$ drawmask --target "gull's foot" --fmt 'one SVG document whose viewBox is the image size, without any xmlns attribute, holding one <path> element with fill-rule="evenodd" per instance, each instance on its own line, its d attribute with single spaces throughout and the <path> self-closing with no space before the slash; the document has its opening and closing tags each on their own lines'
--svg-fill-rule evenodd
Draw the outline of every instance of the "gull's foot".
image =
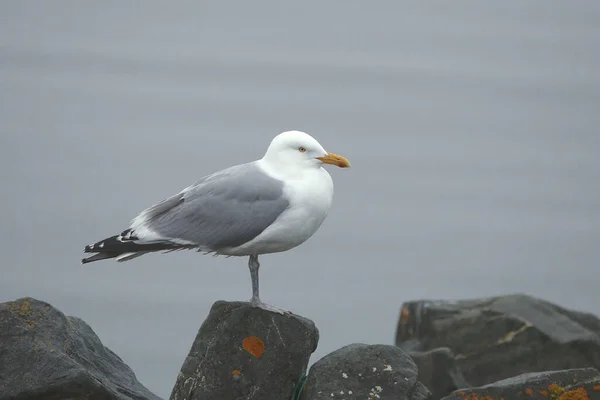
<svg viewBox="0 0 600 400">
<path fill-rule="evenodd" d="M 264 310 L 276 313 L 283 315 L 292 315 L 291 311 L 286 310 L 267 304 L 263 302 L 259 299 L 251 298 L 250 302 L 252 306 L 260 308 Z"/>
</svg>

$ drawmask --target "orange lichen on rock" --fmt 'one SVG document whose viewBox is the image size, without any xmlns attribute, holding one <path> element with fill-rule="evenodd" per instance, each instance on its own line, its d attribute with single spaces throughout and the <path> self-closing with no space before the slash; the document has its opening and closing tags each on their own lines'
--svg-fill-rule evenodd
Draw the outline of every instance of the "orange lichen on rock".
<svg viewBox="0 0 600 400">
<path fill-rule="evenodd" d="M 236 376 L 241 374 L 242 373 L 238 370 L 235 370 L 231 373 Z"/>
<path fill-rule="evenodd" d="M 402 307 L 401 310 L 401 322 L 403 322 L 403 323 L 408 321 L 410 316 L 410 312 L 409 311 L 406 307 Z"/>
<path fill-rule="evenodd" d="M 525 391 L 526 394 L 530 396 L 533 396 L 534 394 L 534 393 L 533 389 L 529 388 L 528 387 Z"/>
<path fill-rule="evenodd" d="M 549 396 L 548 395 L 548 391 L 546 390 L 540 390 L 540 394 L 545 397 Z"/>
<path fill-rule="evenodd" d="M 582 387 L 579 387 L 579 388 L 572 390 L 567 391 L 562 394 L 557 400 L 589 400 L 589 397 L 586 390 Z"/>
<path fill-rule="evenodd" d="M 593 388 L 594 391 L 600 391 L 600 384 L 599 384 L 595 386 Z"/>
<path fill-rule="evenodd" d="M 263 341 L 259 338 L 255 336 L 249 336 L 244 339 L 242 343 L 243 349 L 257 358 L 261 357 L 265 350 L 265 346 Z"/>
</svg>

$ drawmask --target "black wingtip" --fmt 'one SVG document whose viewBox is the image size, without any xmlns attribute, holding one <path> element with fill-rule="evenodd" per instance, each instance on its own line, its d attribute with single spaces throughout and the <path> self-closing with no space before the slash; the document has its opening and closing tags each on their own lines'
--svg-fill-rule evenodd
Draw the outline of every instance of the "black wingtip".
<svg viewBox="0 0 600 400">
<path fill-rule="evenodd" d="M 93 256 L 85 258 L 82 258 L 81 260 L 81 264 L 86 264 L 94 261 L 94 258 L 96 255 Z"/>
</svg>

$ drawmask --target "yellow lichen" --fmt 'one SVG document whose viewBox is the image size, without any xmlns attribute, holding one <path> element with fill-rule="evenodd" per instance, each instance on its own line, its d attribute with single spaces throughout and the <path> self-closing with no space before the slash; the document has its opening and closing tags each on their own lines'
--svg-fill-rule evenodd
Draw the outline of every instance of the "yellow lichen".
<svg viewBox="0 0 600 400">
<path fill-rule="evenodd" d="M 503 337 L 497 340 L 496 345 L 498 345 L 512 342 L 516 336 L 532 327 L 533 325 L 529 323 L 526 323 L 523 325 L 518 329 L 517 330 L 506 333 Z"/>
<path fill-rule="evenodd" d="M 11 312 L 12 312 L 18 315 L 23 318 L 25 318 L 31 315 L 32 310 L 30 301 L 28 299 L 24 299 L 20 306 L 17 302 L 12 302 L 10 306 L 9 307 Z"/>
<path fill-rule="evenodd" d="M 559 395 L 563 394 L 565 391 L 565 389 L 556 384 L 553 383 L 548 386 L 548 388 L 552 395 L 558 396 Z"/>
<path fill-rule="evenodd" d="M 32 309 L 30 301 L 28 299 L 24 299 L 20 305 L 16 302 L 12 302 L 9 307 L 10 311 L 20 317 L 28 328 L 33 328 L 36 326 L 30 318 L 32 314 Z"/>
</svg>

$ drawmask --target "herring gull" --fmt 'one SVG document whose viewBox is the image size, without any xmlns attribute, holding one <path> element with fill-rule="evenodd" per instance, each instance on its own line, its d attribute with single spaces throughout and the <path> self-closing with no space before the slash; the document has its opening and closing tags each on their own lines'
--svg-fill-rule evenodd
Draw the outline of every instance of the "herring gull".
<svg viewBox="0 0 600 400">
<path fill-rule="evenodd" d="M 174 195 L 142 211 L 131 222 L 129 228 L 116 235 L 86 246 L 83 252 L 96 254 L 81 260 L 84 264 L 99 260 L 115 258 L 119 262 L 127 261 L 151 252 L 192 249 L 209 254 L 231 256 L 248 256 L 252 287 L 251 305 L 270 310 L 282 311 L 262 302 L 259 296 L 258 255 L 287 251 L 303 243 L 315 233 L 324 221 L 331 206 L 334 190 L 331 176 L 322 166 L 328 163 L 345 169 L 351 165 L 346 158 L 326 151 L 317 140 L 308 134 L 300 131 L 287 131 L 275 136 L 261 159 L 227 168 L 206 176 Z"/>
</svg>

